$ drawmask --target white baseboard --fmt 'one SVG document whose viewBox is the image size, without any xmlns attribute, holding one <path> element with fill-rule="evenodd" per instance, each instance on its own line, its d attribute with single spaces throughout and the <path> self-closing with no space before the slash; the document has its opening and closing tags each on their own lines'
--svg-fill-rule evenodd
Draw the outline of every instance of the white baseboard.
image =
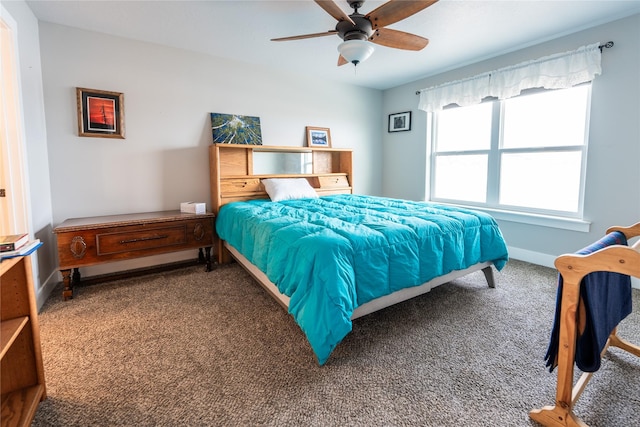
<svg viewBox="0 0 640 427">
<path fill-rule="evenodd" d="M 36 302 L 38 311 L 40 311 L 42 307 L 51 294 L 53 290 L 58 283 L 58 271 L 56 270 L 50 274 L 41 286 L 36 293 Z"/>
<path fill-rule="evenodd" d="M 509 255 L 510 258 L 519 260 L 551 268 L 555 268 L 554 262 L 556 258 L 556 256 L 513 247 L 508 247 Z M 632 288 L 640 289 L 640 278 L 631 277 Z"/>
<path fill-rule="evenodd" d="M 134 259 L 117 261 L 80 268 L 81 277 L 86 278 L 133 270 L 178 262 L 191 260 L 195 261 L 198 256 L 198 250 L 191 249 L 184 251 L 167 253 L 139 258 Z"/>
<path fill-rule="evenodd" d="M 532 251 L 524 249 L 513 247 L 508 247 L 509 255 L 510 258 L 519 260 L 551 268 L 555 268 L 554 263 L 556 256 Z"/>
</svg>

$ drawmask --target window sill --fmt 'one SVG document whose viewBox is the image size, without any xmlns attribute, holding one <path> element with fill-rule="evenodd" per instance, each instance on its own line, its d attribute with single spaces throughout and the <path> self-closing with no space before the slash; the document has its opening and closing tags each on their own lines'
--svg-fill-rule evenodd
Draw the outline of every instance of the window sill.
<svg viewBox="0 0 640 427">
<path fill-rule="evenodd" d="M 519 223 L 560 229 L 588 233 L 592 222 L 575 218 L 569 218 L 546 215 L 509 211 L 473 206 L 455 205 L 484 212 L 493 216 L 496 220 L 500 220 Z"/>
<path fill-rule="evenodd" d="M 591 222 L 579 219 L 550 216 L 495 210 L 485 210 L 495 218 L 499 220 L 514 222 L 560 229 L 588 233 L 590 230 Z"/>
</svg>

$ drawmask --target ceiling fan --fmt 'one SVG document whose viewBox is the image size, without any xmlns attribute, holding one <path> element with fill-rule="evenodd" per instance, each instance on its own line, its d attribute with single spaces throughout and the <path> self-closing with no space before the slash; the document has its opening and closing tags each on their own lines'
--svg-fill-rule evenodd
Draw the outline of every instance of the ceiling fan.
<svg viewBox="0 0 640 427">
<path fill-rule="evenodd" d="M 364 0 L 348 0 L 350 7 L 354 9 L 354 13 L 348 15 L 332 0 L 314 0 L 317 4 L 338 21 L 334 30 L 330 30 L 326 32 L 270 39 L 274 41 L 286 41 L 320 37 L 337 34 L 343 41 L 338 47 L 340 54 L 338 61 L 338 67 L 350 62 L 355 65 L 367 59 L 374 51 L 372 43 L 398 49 L 418 51 L 427 46 L 429 40 L 423 37 L 401 31 L 390 29 L 385 27 L 409 17 L 439 1 L 437 0 L 408 1 L 404 0 L 390 0 L 366 15 L 359 13 L 358 9 L 362 7 Z"/>
</svg>

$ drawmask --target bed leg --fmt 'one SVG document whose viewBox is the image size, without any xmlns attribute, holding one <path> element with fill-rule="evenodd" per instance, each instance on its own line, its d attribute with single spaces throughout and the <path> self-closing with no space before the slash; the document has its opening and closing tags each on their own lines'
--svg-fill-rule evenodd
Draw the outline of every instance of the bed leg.
<svg viewBox="0 0 640 427">
<path fill-rule="evenodd" d="M 491 288 L 495 288 L 495 282 L 494 277 L 493 270 L 491 266 L 489 266 L 482 269 L 489 287 Z"/>
<path fill-rule="evenodd" d="M 224 245 L 223 241 L 219 239 L 218 242 L 218 253 L 217 251 L 218 263 L 219 265 L 230 264 L 233 260 L 233 259 L 230 252 L 229 251 Z"/>
</svg>

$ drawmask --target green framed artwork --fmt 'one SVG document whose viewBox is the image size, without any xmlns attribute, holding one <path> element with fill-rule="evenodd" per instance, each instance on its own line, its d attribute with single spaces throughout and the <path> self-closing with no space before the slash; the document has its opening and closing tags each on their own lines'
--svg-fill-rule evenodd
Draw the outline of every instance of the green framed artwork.
<svg viewBox="0 0 640 427">
<path fill-rule="evenodd" d="M 239 144 L 254 145 L 262 145 L 260 118 L 256 117 L 230 114 L 215 113 L 211 113 L 211 119 L 213 143 Z"/>
</svg>

